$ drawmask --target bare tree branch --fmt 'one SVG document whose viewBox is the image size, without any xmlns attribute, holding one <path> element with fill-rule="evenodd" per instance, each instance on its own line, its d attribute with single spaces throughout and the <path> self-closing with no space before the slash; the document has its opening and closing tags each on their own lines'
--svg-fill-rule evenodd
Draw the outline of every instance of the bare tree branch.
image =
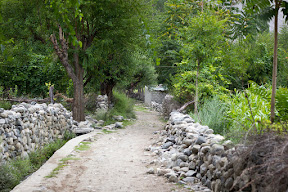
<svg viewBox="0 0 288 192">
<path fill-rule="evenodd" d="M 75 81 L 77 80 L 77 78 L 74 71 L 72 67 L 69 63 L 68 56 L 68 49 L 69 47 L 67 42 L 64 36 L 64 34 L 60 25 L 59 26 L 59 39 L 61 46 L 61 48 L 60 48 L 56 37 L 55 34 L 52 34 L 50 37 L 50 39 L 54 47 L 54 49 L 60 60 L 63 66 L 65 67 L 66 71 L 72 80 Z"/>
</svg>

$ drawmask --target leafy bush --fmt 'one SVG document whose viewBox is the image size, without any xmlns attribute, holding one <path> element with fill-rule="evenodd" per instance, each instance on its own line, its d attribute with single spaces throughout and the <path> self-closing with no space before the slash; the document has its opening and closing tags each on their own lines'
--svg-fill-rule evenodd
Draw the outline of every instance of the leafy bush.
<svg viewBox="0 0 288 192">
<path fill-rule="evenodd" d="M 66 142 L 67 141 L 58 139 L 53 142 L 47 145 L 46 145 L 42 148 L 30 153 L 29 156 L 30 161 L 32 165 L 38 169 L 41 165 L 45 163 L 55 152 L 56 151 L 63 146 Z"/>
<path fill-rule="evenodd" d="M 231 126 L 234 129 L 247 130 L 254 126 L 259 129 L 259 125 L 264 123 L 265 124 L 270 124 L 271 94 L 272 90 L 271 86 L 260 86 L 253 82 L 250 82 L 249 87 L 244 91 L 235 91 L 235 95 L 231 96 L 227 101 L 228 105 L 229 105 L 229 109 L 226 113 Z M 287 122 L 288 118 L 288 88 L 278 88 L 276 92 L 276 111 L 275 111 L 278 121 L 283 121 Z"/>
<path fill-rule="evenodd" d="M 212 96 L 222 94 L 226 94 L 230 92 L 223 86 L 222 86 L 220 82 L 221 82 L 225 84 L 225 85 L 230 83 L 220 74 L 216 74 L 215 75 L 216 71 L 221 71 L 221 69 L 219 68 L 213 67 L 212 65 L 207 67 L 203 67 L 203 68 L 200 75 L 199 73 L 198 84 L 198 98 L 200 102 L 212 97 Z M 196 88 L 195 84 L 196 80 L 196 71 L 184 71 L 180 72 L 179 70 L 179 73 L 175 75 L 172 79 L 173 87 L 173 93 L 176 97 L 176 98 L 179 102 L 184 103 L 189 101 L 194 100 L 194 99 Z M 182 62 L 178 65 L 182 67 L 183 67 L 188 64 Z"/>
<path fill-rule="evenodd" d="M 108 118 L 108 114 L 107 110 L 103 109 L 100 109 L 96 111 L 94 115 L 94 118 L 98 120 L 101 120 L 106 121 Z"/>
<path fill-rule="evenodd" d="M 97 106 L 96 107 L 97 102 L 96 104 L 98 94 L 94 93 L 89 93 L 85 95 L 85 108 L 86 112 L 91 113 L 92 113 L 96 110 Z"/>
<path fill-rule="evenodd" d="M 278 88 L 276 94 L 276 110 L 278 111 L 279 119 L 283 121 L 288 121 L 288 89 L 286 88 Z"/>
<path fill-rule="evenodd" d="M 268 93 L 267 88 L 263 86 L 259 86 L 255 83 L 252 82 L 247 89 L 243 91 L 239 91 L 235 90 L 235 95 L 231 95 L 230 99 L 228 99 L 227 103 L 229 107 L 226 113 L 227 118 L 230 123 L 231 128 L 237 130 L 243 130 L 248 131 L 252 126 L 258 127 L 259 123 L 269 120 L 270 116 L 270 102 L 268 98 L 270 94 Z"/>
<path fill-rule="evenodd" d="M 0 97 L 3 97 L 4 91 L 4 87 L 2 86 L 0 86 Z"/>
<path fill-rule="evenodd" d="M 17 175 L 13 174 L 12 167 L 5 163 L 5 164 L 0 165 L 0 191 L 3 192 L 8 192 L 12 190 L 20 181 L 18 181 Z"/>
<path fill-rule="evenodd" d="M 198 116 L 194 114 L 190 114 L 195 120 L 203 125 L 205 125 L 209 126 L 209 128 L 213 129 L 215 133 L 222 134 L 226 132 L 228 127 L 227 123 L 228 123 L 225 117 L 225 112 L 227 108 L 223 102 L 217 97 L 213 97 L 215 98 L 208 99 L 204 101 L 204 103 L 200 109 L 198 113 Z"/>
<path fill-rule="evenodd" d="M 5 108 L 3 109 L 7 110 L 11 109 L 12 105 L 10 102 L 6 101 L 1 101 L 0 99 L 0 108 Z"/>
<path fill-rule="evenodd" d="M 74 132 L 66 130 L 64 133 L 63 138 L 63 140 L 67 142 L 68 141 L 76 137 L 76 134 Z"/>
<path fill-rule="evenodd" d="M 125 118 L 134 118 L 136 117 L 134 111 L 133 112 L 134 104 L 134 100 L 131 99 L 127 97 L 124 93 L 119 93 L 121 92 L 114 91 L 113 94 L 114 97 L 113 100 L 114 105 L 109 114 L 110 114 L 110 116 L 116 115 L 120 115 L 124 117 Z"/>
</svg>

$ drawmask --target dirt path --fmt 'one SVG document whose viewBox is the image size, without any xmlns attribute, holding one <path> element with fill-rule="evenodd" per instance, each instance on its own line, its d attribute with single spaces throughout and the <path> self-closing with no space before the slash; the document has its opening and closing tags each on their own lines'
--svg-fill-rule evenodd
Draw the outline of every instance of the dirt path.
<svg viewBox="0 0 288 192">
<path fill-rule="evenodd" d="M 50 178 L 38 178 L 39 183 L 35 180 L 33 186 L 26 185 L 22 187 L 19 185 L 14 191 L 29 192 L 33 191 L 62 192 L 148 192 L 156 192 L 185 191 L 174 184 L 167 183 L 163 177 L 158 177 L 154 175 L 146 174 L 147 170 L 147 166 L 153 159 L 150 152 L 145 151 L 144 148 L 152 144 L 155 136 L 153 132 L 163 128 L 164 123 L 159 120 L 159 116 L 154 112 L 137 112 L 138 120 L 132 125 L 108 134 L 94 134 L 93 139 L 88 150 L 78 152 L 72 151 L 73 159 L 68 161 L 67 165 L 54 177 Z M 32 177 L 38 177 L 42 174 L 33 174 Z"/>
</svg>

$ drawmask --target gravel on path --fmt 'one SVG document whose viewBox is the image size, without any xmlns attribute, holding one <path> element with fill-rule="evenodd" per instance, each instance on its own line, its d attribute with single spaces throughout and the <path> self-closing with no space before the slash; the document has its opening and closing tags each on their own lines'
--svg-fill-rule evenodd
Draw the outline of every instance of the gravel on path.
<svg viewBox="0 0 288 192">
<path fill-rule="evenodd" d="M 150 162 L 154 159 L 151 153 L 144 150 L 147 146 L 151 145 L 157 136 L 152 133 L 162 129 L 165 123 L 161 122 L 156 112 L 137 111 L 137 121 L 132 125 L 128 126 L 124 129 L 120 129 L 111 133 L 96 131 L 86 135 L 81 136 L 81 139 L 78 137 L 72 140 L 59 150 L 36 172 L 20 184 L 14 188 L 13 192 L 90 192 L 180 192 L 188 190 L 174 184 L 168 183 L 165 178 L 146 173 Z M 54 177 L 46 178 L 61 162 L 60 160 L 68 156 L 71 158 Z M 74 149 L 80 142 L 85 140 L 90 142 L 86 143 L 91 147 L 83 151 L 78 151 Z"/>
</svg>

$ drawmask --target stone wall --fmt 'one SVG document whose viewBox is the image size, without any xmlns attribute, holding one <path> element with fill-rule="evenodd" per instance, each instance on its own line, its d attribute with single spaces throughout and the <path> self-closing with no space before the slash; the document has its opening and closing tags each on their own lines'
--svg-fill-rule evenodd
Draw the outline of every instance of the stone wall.
<svg viewBox="0 0 288 192">
<path fill-rule="evenodd" d="M 34 103 L 32 104 L 22 103 L 18 105 L 13 105 L 11 110 L 5 110 L 2 108 L 0 108 L 0 162 L 4 160 L 8 160 L 17 156 L 25 157 L 31 152 L 47 143 L 51 142 L 57 138 L 62 138 L 66 130 L 72 130 L 75 126 L 73 126 L 73 120 L 71 112 L 67 111 L 61 104 L 38 104 Z"/>
<path fill-rule="evenodd" d="M 181 107 L 180 103 L 175 100 L 174 97 L 174 96 L 167 94 L 164 98 L 164 99 L 162 103 L 162 114 L 165 118 L 169 118 L 170 113 L 174 111 L 175 111 Z"/>
<path fill-rule="evenodd" d="M 233 147 L 231 141 L 225 141 L 223 136 L 214 134 L 212 129 L 207 126 L 203 126 L 198 123 L 194 123 L 194 120 L 188 115 L 176 112 L 172 112 L 169 120 L 164 130 L 161 132 L 159 140 L 155 146 L 151 146 L 147 149 L 151 151 L 160 157 L 155 161 L 158 168 L 150 169 L 148 172 L 166 176 L 169 181 L 181 183 L 181 184 L 195 186 L 195 183 L 208 187 L 200 190 L 194 189 L 196 191 L 207 191 L 211 190 L 216 192 L 237 191 L 245 187 L 245 185 L 251 181 L 248 175 L 243 172 L 244 166 L 240 162 L 235 147 Z M 252 190 L 250 187 L 248 191 Z"/>
</svg>

